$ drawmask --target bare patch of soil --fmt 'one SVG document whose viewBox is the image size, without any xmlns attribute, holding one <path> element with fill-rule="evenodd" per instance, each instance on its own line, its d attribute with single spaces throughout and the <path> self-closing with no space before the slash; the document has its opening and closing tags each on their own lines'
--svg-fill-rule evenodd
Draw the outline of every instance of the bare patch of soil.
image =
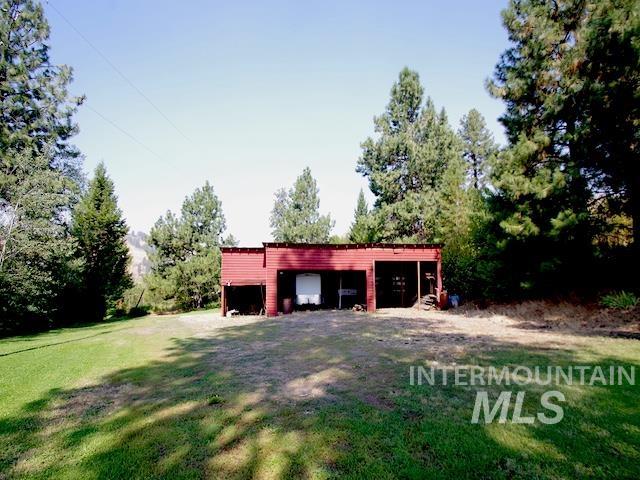
<svg viewBox="0 0 640 480">
<path fill-rule="evenodd" d="M 434 361 L 446 364 L 454 363 L 470 355 L 523 346 L 544 349 L 579 347 L 587 342 L 587 338 L 580 329 L 532 327 L 532 320 L 552 322 L 560 313 L 546 313 L 538 317 L 532 307 L 524 309 L 494 311 L 462 309 L 451 311 L 420 311 L 413 309 L 384 309 L 373 314 L 344 311 L 321 311 L 300 313 L 268 319 L 262 317 L 212 318 L 202 324 L 202 332 L 195 336 L 204 340 L 210 339 L 211 353 L 206 360 L 212 368 L 228 371 L 240 384 L 267 392 L 269 398 L 279 403 L 297 403 L 321 398 L 330 400 L 342 393 L 354 394 L 367 403 L 379 406 L 386 405 L 393 394 L 390 386 L 403 381 L 396 365 L 414 362 Z M 565 305 L 564 319 L 572 315 Z M 248 329 L 254 330 L 251 335 L 242 334 Z M 189 322 L 201 322 L 192 317 Z"/>
</svg>

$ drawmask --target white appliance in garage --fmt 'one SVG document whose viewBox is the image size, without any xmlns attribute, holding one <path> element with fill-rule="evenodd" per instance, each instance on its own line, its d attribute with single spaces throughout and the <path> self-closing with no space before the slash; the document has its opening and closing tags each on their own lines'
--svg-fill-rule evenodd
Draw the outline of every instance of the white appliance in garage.
<svg viewBox="0 0 640 480">
<path fill-rule="evenodd" d="M 295 301 L 297 305 L 321 305 L 321 274 L 305 273 L 296 275 L 296 294 Z"/>
</svg>

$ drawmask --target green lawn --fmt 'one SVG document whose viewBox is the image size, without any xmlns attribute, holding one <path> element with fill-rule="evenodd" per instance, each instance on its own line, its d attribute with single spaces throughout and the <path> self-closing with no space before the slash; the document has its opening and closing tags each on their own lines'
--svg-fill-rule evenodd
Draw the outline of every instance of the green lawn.
<svg viewBox="0 0 640 480">
<path fill-rule="evenodd" d="M 222 319 L 213 313 L 161 317 L 155 316 L 0 340 L 0 478 L 453 478 L 640 478 L 640 393 L 637 386 L 554 386 L 565 394 L 564 420 L 557 425 L 479 424 L 470 423 L 476 392 L 471 386 L 409 386 L 409 366 L 437 361 L 441 365 L 619 365 L 640 367 L 640 341 L 525 329 L 486 317 L 467 319 L 446 313 L 414 314 L 388 312 L 377 315 L 327 312 L 296 315 L 274 319 Z M 538 412 L 542 386 L 513 387 L 526 392 L 525 411 Z M 494 399 L 502 387 L 487 387 Z"/>
</svg>

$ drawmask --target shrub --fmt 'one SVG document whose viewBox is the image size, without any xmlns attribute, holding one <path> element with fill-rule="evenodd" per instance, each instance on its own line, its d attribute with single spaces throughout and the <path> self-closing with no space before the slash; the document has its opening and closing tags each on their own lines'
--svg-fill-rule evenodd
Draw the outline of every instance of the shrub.
<svg viewBox="0 0 640 480">
<path fill-rule="evenodd" d="M 128 310 L 127 315 L 130 318 L 134 318 L 144 316 L 148 314 L 150 310 L 150 307 L 146 305 L 140 305 L 142 306 L 133 307 Z"/>
<path fill-rule="evenodd" d="M 115 307 L 108 310 L 107 315 L 108 317 L 115 318 L 122 318 L 126 317 L 128 311 L 124 308 L 119 307 Z"/>
<path fill-rule="evenodd" d="M 601 303 L 604 307 L 618 309 L 630 309 L 635 307 L 639 304 L 640 300 L 636 295 L 630 292 L 621 291 L 605 295 L 601 298 Z"/>
<path fill-rule="evenodd" d="M 210 397 L 209 396 L 208 403 L 210 405 L 219 405 L 225 403 L 225 399 L 221 396 L 217 394 L 215 394 Z"/>
<path fill-rule="evenodd" d="M 118 318 L 132 318 L 146 315 L 150 312 L 151 308 L 148 290 L 144 284 L 139 283 L 126 290 L 123 294 L 122 298 L 116 302 L 116 306 L 109 311 L 111 317 Z"/>
</svg>

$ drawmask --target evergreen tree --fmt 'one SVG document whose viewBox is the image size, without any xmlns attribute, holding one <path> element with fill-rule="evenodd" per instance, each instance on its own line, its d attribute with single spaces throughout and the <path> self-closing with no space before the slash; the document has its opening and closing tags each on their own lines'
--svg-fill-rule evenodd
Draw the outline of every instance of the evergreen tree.
<svg viewBox="0 0 640 480">
<path fill-rule="evenodd" d="M 445 287 L 451 292 L 471 296 L 478 295 L 478 280 L 477 263 L 479 251 L 474 237 L 480 218 L 484 203 L 480 192 L 473 187 L 465 188 L 465 184 L 467 179 L 465 162 L 461 157 L 449 163 L 443 176 L 442 185 L 439 191 L 438 207 L 438 241 L 444 244 L 442 255 L 442 270 Z"/>
<path fill-rule="evenodd" d="M 446 288 L 457 293 L 472 295 L 478 292 L 478 281 L 481 277 L 477 269 L 479 252 L 476 236 L 485 214 L 484 202 L 479 190 L 466 188 L 467 171 L 463 155 L 463 142 L 450 127 L 444 108 L 438 113 L 429 97 L 423 104 L 423 92 L 417 73 L 405 68 L 391 91 L 391 98 L 384 114 L 374 120 L 377 139 L 368 138 L 362 145 L 363 151 L 356 170 L 368 177 L 371 190 L 377 196 L 374 208 L 366 217 L 366 222 L 358 220 L 362 207 L 358 207 L 352 231 L 352 241 L 362 231 L 368 241 L 410 241 L 443 243 L 443 274 Z M 493 143 L 477 111 L 468 117 L 476 160 L 478 182 L 480 187 Z"/>
<path fill-rule="evenodd" d="M 463 155 L 467 163 L 467 167 L 471 183 L 476 190 L 482 190 L 485 186 L 485 180 L 487 173 L 489 161 L 497 151 L 492 135 L 486 127 L 485 118 L 475 109 L 473 109 L 461 119 L 461 125 L 459 133 L 463 143 Z"/>
<path fill-rule="evenodd" d="M 33 153 L 29 148 L 19 153 L 11 152 L 3 156 L 0 166 L 0 215 L 3 219 L 0 223 L 0 334 L 24 330 L 38 330 L 50 327 L 60 311 L 61 299 L 65 286 L 74 282 L 74 278 L 79 270 L 79 265 L 75 258 L 75 244 L 68 234 L 66 222 L 69 205 L 71 201 L 69 179 L 56 170 L 48 168 L 50 157 Z"/>
<path fill-rule="evenodd" d="M 640 20 L 638 0 L 604 0 L 596 2 L 585 2 L 580 12 L 581 21 L 569 43 L 575 51 L 572 60 L 563 73 L 565 83 L 572 86 L 563 104 L 563 110 L 577 113 L 573 130 L 575 138 L 571 145 L 596 198 L 607 206 L 598 216 L 597 220 L 609 227 L 616 228 L 616 223 L 609 220 L 626 216 L 632 218 L 632 236 L 635 248 L 635 262 L 640 264 L 640 146 Z M 635 281 L 636 271 L 631 271 L 631 280 Z"/>
<path fill-rule="evenodd" d="M 446 167 L 461 156 L 461 143 L 449 125 L 444 110 L 438 113 L 429 97 L 423 107 L 423 90 L 417 73 L 406 68 L 400 72 L 398 81 L 392 87 L 390 100 L 384 113 L 374 119 L 375 131 L 378 135 L 378 139 L 368 138 L 362 145 L 362 154 L 358 162 L 357 171 L 368 178 L 370 189 L 376 197 L 375 210 L 376 222 L 381 227 L 380 238 L 386 240 L 432 241 L 437 235 L 438 193 Z"/>
<path fill-rule="evenodd" d="M 108 308 L 112 306 L 133 283 L 127 268 L 130 259 L 126 239 L 128 228 L 117 205 L 113 182 L 107 175 L 104 164 L 100 163 L 97 167 L 87 190 L 74 210 L 72 232 L 77 241 L 80 253 L 84 263 L 83 274 L 83 303 L 89 315 L 95 320 L 101 320 L 105 315 Z"/>
<path fill-rule="evenodd" d="M 274 205 L 270 217 L 270 225 L 272 229 L 272 235 L 275 241 L 285 241 L 285 232 L 289 232 L 291 230 L 289 217 L 290 213 L 289 212 L 291 208 L 288 190 L 284 188 L 279 188 L 274 195 L 275 196 Z"/>
<path fill-rule="evenodd" d="M 369 212 L 369 207 L 365 197 L 363 189 L 360 190 L 357 201 L 356 208 L 354 212 L 354 220 L 358 220 L 360 218 L 367 216 Z"/>
<path fill-rule="evenodd" d="M 68 141 L 78 131 L 72 117 L 83 98 L 71 98 L 67 88 L 72 79 L 71 67 L 63 65 L 53 65 L 50 60 L 48 40 L 50 30 L 41 5 L 31 0 L 0 0 L 0 152 L 4 159 L 7 151 L 22 151 L 29 148 L 35 155 L 46 154 L 50 158 L 49 167 L 56 169 L 75 179 L 80 179 L 79 151 Z"/>
<path fill-rule="evenodd" d="M 232 234 L 228 234 L 224 239 L 221 246 L 232 247 L 238 246 L 239 242 L 238 241 Z"/>
<path fill-rule="evenodd" d="M 216 195 L 212 186 L 207 181 L 203 187 L 195 190 L 193 194 L 185 199 L 181 208 L 181 217 L 182 227 L 191 253 L 207 252 L 223 244 L 223 234 L 226 229 L 226 221 L 222 209 L 222 204 Z"/>
<path fill-rule="evenodd" d="M 352 222 L 348 237 L 350 242 L 355 243 L 371 243 L 377 241 L 377 234 L 374 222 L 374 217 L 370 215 L 369 208 L 362 189 L 361 188 L 358 198 L 356 208 L 354 212 L 354 221 Z"/>
<path fill-rule="evenodd" d="M 496 159 L 492 181 L 497 193 L 492 199 L 492 209 L 495 215 L 494 232 L 499 255 L 506 260 L 502 264 L 503 272 L 497 277 L 513 279 L 508 288 L 552 288 L 575 284 L 588 277 L 584 273 L 592 256 L 593 220 L 589 206 L 605 192 L 633 206 L 633 182 L 638 179 L 637 119 L 638 107 L 638 30 L 637 1 L 586 2 L 581 0 L 550 2 L 514 0 L 503 13 L 503 19 L 513 46 L 503 54 L 489 85 L 490 93 L 506 101 L 507 110 L 501 121 L 505 125 L 511 148 Z"/>
<path fill-rule="evenodd" d="M 68 232 L 68 220 L 71 208 L 77 199 L 81 177 L 79 151 L 68 142 L 77 129 L 72 117 L 82 99 L 71 98 L 67 89 L 72 77 L 70 67 L 52 65 L 49 56 L 49 28 L 41 5 L 29 0 L 0 0 L 0 219 L 0 311 L 0 329 L 35 329 L 50 326 L 59 314 L 64 292 L 75 280 L 78 264 L 73 260 L 74 242 Z"/>
<path fill-rule="evenodd" d="M 449 244 L 459 241 L 468 237 L 470 229 L 470 211 L 472 199 L 472 192 L 465 189 L 465 166 L 462 159 L 458 158 L 449 164 L 443 176 L 442 184 L 439 192 L 438 205 L 439 227 L 437 236 L 439 241 Z"/>
<path fill-rule="evenodd" d="M 332 244 L 346 244 L 350 243 L 350 241 L 347 235 L 332 234 L 329 238 L 327 242 L 327 243 Z"/>
<path fill-rule="evenodd" d="M 231 246 L 237 243 L 232 235 L 222 238 L 227 227 L 221 203 L 210 184 L 206 182 L 204 186 L 185 199 L 182 206 L 180 218 L 169 212 L 156 222 L 149 235 L 149 243 L 155 250 L 151 256 L 152 272 L 146 280 L 158 309 L 167 309 L 180 308 L 185 309 L 200 308 L 218 300 L 221 262 L 220 246 L 225 245 Z"/>
<path fill-rule="evenodd" d="M 307 166 L 296 180 L 292 189 L 288 191 L 281 189 L 276 192 L 276 200 L 271 214 L 270 221 L 274 240 L 280 242 L 319 243 L 327 243 L 329 239 L 331 230 L 334 224 L 329 215 L 320 215 L 319 210 L 320 199 L 316 181 L 312 176 L 310 170 Z"/>
</svg>

